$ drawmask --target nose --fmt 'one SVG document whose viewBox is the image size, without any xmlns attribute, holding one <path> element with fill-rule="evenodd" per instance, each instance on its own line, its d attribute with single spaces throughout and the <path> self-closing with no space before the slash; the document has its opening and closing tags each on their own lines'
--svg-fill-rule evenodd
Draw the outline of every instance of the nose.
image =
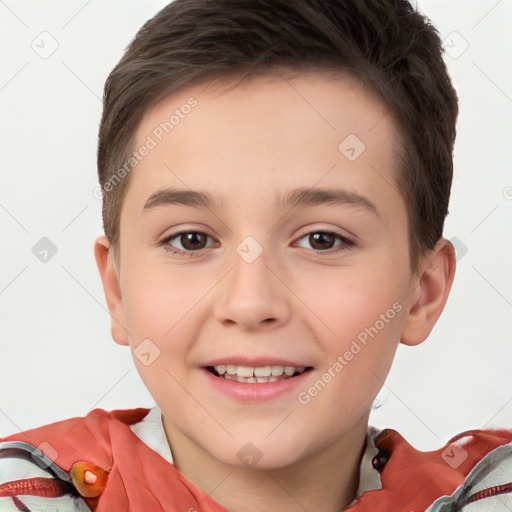
<svg viewBox="0 0 512 512">
<path fill-rule="evenodd" d="M 237 325 L 244 330 L 251 331 L 265 329 L 273 329 L 284 325 L 290 320 L 291 310 L 290 297 L 291 293 L 287 287 L 276 262 L 272 262 L 267 256 L 267 251 L 263 250 L 261 254 L 253 261 L 245 256 L 243 252 L 235 252 L 229 262 L 230 270 L 218 286 L 215 307 L 215 314 L 217 321 L 227 326 L 232 325 Z"/>
</svg>

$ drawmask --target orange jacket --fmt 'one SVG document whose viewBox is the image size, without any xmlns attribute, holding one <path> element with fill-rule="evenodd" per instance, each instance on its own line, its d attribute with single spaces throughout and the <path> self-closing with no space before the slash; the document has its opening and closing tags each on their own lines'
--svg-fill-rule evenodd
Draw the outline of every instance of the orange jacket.
<svg viewBox="0 0 512 512">
<path fill-rule="evenodd" d="M 0 480 L 0 509 L 29 512 L 36 500 L 53 503 L 51 510 L 65 511 L 88 510 L 99 512 L 226 512 L 223 508 L 193 484 L 169 462 L 139 439 L 129 425 L 141 421 L 150 410 L 145 408 L 108 411 L 96 408 L 84 417 L 76 417 L 9 436 L 0 440 L 0 459 L 13 458 L 29 460 L 46 472 L 46 476 Z M 463 511 L 465 506 L 476 501 L 489 504 L 493 497 L 512 500 L 512 432 L 506 429 L 467 431 L 453 438 L 441 449 L 429 452 L 415 450 L 397 431 L 386 429 L 378 432 L 373 441 L 379 451 L 372 461 L 372 468 L 379 472 L 382 489 L 365 491 L 347 510 L 351 512 L 425 512 Z M 7 504 L 12 508 L 3 508 L 2 503 Z"/>
</svg>

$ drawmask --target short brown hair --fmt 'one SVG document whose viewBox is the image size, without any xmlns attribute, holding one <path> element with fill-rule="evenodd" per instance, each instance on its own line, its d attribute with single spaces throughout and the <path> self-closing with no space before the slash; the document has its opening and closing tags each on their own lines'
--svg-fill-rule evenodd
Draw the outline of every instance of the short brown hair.
<svg viewBox="0 0 512 512">
<path fill-rule="evenodd" d="M 135 133 L 146 111 L 163 97 L 181 88 L 212 79 L 239 75 L 244 77 L 268 74 L 280 69 L 348 72 L 380 96 L 393 114 L 400 138 L 396 182 L 407 208 L 411 270 L 417 274 L 421 258 L 441 238 L 449 201 L 453 169 L 452 157 L 458 111 L 457 97 L 443 60 L 442 44 L 437 31 L 426 18 L 405 0 L 175 0 L 160 11 L 141 28 L 106 81 L 98 150 L 98 175 L 103 194 L 103 220 L 105 233 L 111 244 L 114 260 L 119 263 L 120 215 L 131 173 L 112 186 L 116 171 L 125 165 L 133 148 Z"/>
</svg>

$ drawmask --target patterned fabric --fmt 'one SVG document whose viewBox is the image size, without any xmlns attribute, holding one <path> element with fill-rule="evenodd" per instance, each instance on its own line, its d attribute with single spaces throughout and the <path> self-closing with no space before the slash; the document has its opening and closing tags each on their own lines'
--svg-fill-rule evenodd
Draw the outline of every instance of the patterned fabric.
<svg viewBox="0 0 512 512">
<path fill-rule="evenodd" d="M 172 463 L 172 454 L 166 439 L 159 408 L 110 411 L 95 409 L 84 417 L 73 418 L 9 436 L 0 440 L 0 512 L 167 512 L 171 511 L 226 512 L 223 508 L 181 474 Z M 369 426 L 365 447 L 360 466 L 359 484 L 356 500 L 345 510 L 352 512 L 495 512 L 512 510 L 512 432 L 508 429 L 467 431 L 453 438 L 441 449 L 429 452 L 416 451 L 398 432 L 391 429 L 380 430 Z"/>
</svg>

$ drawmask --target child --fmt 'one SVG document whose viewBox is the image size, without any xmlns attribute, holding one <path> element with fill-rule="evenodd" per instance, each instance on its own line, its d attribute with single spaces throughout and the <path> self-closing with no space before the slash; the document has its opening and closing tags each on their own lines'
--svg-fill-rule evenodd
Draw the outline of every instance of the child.
<svg viewBox="0 0 512 512">
<path fill-rule="evenodd" d="M 512 506 L 511 430 L 505 429 L 465 431 L 434 452 L 416 451 L 397 431 L 368 426 L 370 408 L 391 366 L 398 343 L 416 346 L 426 339 L 444 308 L 455 275 L 454 246 L 442 236 L 450 193 L 457 100 L 442 59 L 438 33 L 404 0 L 251 0 L 175 0 L 142 28 L 106 83 L 98 156 L 105 234 L 96 240 L 95 253 L 112 321 L 112 335 L 117 344 L 130 346 L 137 369 L 158 406 L 152 409 L 102 410 L 6 437 L 0 445 L 0 510 L 11 511 L 297 511 L 436 511 L 509 510 Z"/>
</svg>

